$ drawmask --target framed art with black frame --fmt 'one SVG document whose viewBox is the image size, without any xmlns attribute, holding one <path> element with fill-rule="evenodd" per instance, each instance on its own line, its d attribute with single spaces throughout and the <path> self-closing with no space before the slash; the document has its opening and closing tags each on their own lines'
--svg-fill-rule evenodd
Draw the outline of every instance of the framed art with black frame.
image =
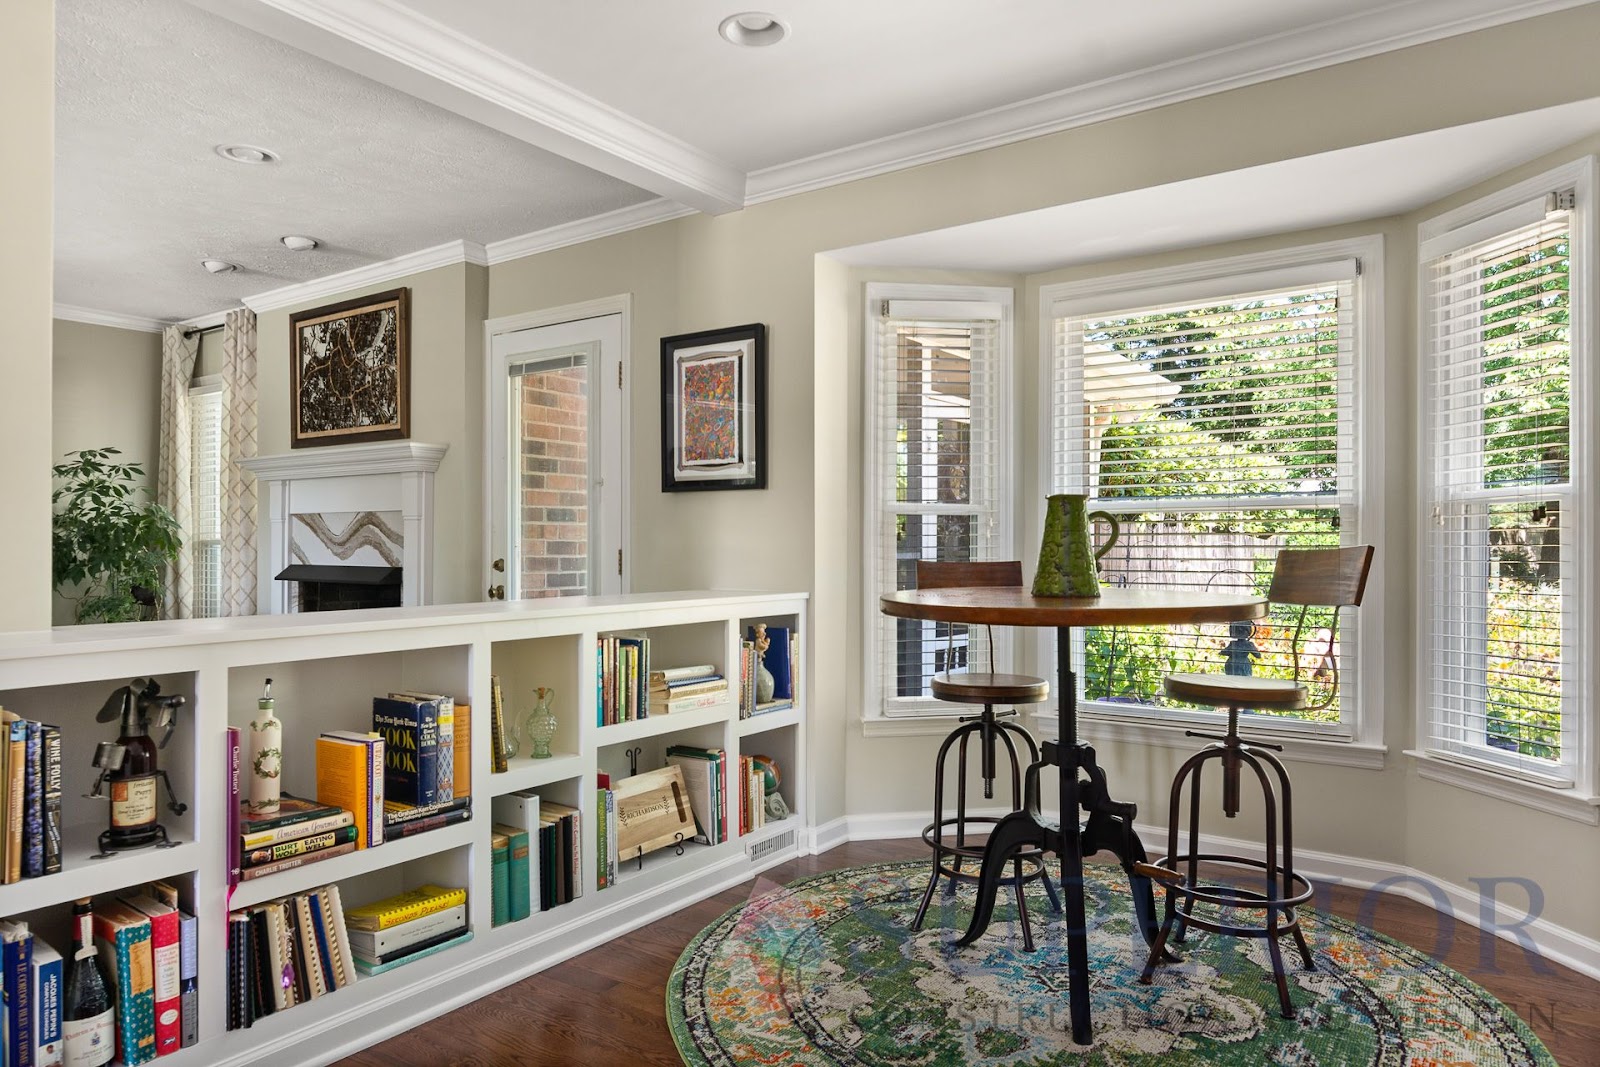
<svg viewBox="0 0 1600 1067">
<path fill-rule="evenodd" d="M 662 436 L 662 486 L 663 492 L 766 488 L 766 329 L 758 323 L 661 338 Z"/>
<path fill-rule="evenodd" d="M 410 367 L 409 354 L 409 289 L 401 288 L 292 314 L 290 318 L 291 370 L 291 446 L 295 448 L 408 438 L 409 432 Z"/>
</svg>

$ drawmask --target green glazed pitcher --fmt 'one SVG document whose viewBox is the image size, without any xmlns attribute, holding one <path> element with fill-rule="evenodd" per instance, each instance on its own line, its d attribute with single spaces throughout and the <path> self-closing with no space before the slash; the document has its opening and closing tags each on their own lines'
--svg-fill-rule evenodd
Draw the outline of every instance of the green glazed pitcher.
<svg viewBox="0 0 1600 1067">
<path fill-rule="evenodd" d="M 1035 597 L 1099 597 L 1100 591 L 1096 563 L 1117 541 L 1121 529 L 1115 517 L 1104 511 L 1087 512 L 1087 496 L 1071 494 L 1056 494 L 1048 496 L 1044 531 L 1038 564 L 1031 592 Z M 1111 527 L 1110 537 L 1097 550 L 1092 546 L 1090 523 L 1096 518 L 1104 519 Z"/>
</svg>

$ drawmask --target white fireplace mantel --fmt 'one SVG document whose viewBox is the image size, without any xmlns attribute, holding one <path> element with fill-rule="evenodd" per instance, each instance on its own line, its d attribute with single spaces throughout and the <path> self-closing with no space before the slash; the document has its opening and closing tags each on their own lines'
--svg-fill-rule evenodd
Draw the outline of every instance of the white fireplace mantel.
<svg viewBox="0 0 1600 1067">
<path fill-rule="evenodd" d="M 258 537 L 258 602 L 263 613 L 281 614 L 290 612 L 289 583 L 276 581 L 276 575 L 291 563 L 291 523 L 293 515 L 329 512 L 397 511 L 402 515 L 403 606 L 432 604 L 434 477 L 449 446 L 411 441 L 399 441 L 315 448 L 242 460 L 241 465 L 257 476 L 262 519 Z"/>
</svg>

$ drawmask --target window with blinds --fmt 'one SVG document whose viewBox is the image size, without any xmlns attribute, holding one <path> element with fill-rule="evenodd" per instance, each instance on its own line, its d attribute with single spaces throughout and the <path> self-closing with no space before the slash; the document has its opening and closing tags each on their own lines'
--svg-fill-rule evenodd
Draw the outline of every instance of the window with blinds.
<svg viewBox="0 0 1600 1067">
<path fill-rule="evenodd" d="M 1053 492 L 1082 493 L 1117 518 L 1121 536 L 1100 562 L 1102 584 L 1266 593 L 1279 549 L 1336 546 L 1358 528 L 1353 368 L 1357 263 L 1351 259 L 1150 290 L 1127 290 L 1059 301 L 1054 305 Z M 1103 627 L 1084 631 L 1082 698 L 1130 712 L 1174 705 L 1162 692 L 1162 678 L 1171 672 L 1216 672 L 1294 678 L 1292 639 L 1296 609 L 1284 608 L 1256 624 L 1149 628 Z M 1300 646 L 1324 651 L 1332 638 L 1339 668 L 1302 656 L 1300 678 L 1314 688 L 1309 708 L 1284 714 L 1311 728 L 1346 731 L 1356 671 L 1353 618 L 1342 618 L 1334 639 L 1331 611 L 1310 620 Z"/>
<path fill-rule="evenodd" d="M 876 612 L 876 593 L 914 588 L 917 561 L 981 561 L 1014 557 L 1009 532 L 1010 480 L 1001 463 L 1006 453 L 1005 375 L 1011 300 L 1010 290 L 985 291 L 985 300 L 877 299 L 869 286 L 868 305 L 876 322 L 870 334 L 869 415 L 869 589 L 876 636 L 868 676 L 877 685 L 876 704 L 884 715 L 951 714 L 951 705 L 931 700 L 927 681 L 935 671 L 988 671 L 997 651 L 987 647 L 983 628 L 887 618 Z"/>
<path fill-rule="evenodd" d="M 220 384 L 205 383 L 192 388 L 189 395 L 191 446 L 190 468 L 192 527 L 185 535 L 192 558 L 192 576 L 194 589 L 193 616 L 200 618 L 213 618 L 222 616 L 221 524 L 222 514 L 221 422 L 223 395 Z"/>
<path fill-rule="evenodd" d="M 1577 720 L 1574 664 L 1575 588 L 1585 551 L 1575 513 L 1571 343 L 1573 219 L 1570 194 L 1527 203 L 1424 241 L 1426 359 L 1425 383 L 1430 419 L 1423 474 L 1427 501 L 1425 641 L 1428 675 L 1425 747 L 1430 751 L 1485 761 L 1570 786 L 1577 754 L 1572 739 Z"/>
</svg>

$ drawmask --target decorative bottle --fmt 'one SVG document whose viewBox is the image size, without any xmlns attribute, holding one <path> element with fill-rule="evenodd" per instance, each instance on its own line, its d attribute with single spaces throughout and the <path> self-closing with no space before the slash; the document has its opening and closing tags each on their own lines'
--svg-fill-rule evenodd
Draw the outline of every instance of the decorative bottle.
<svg viewBox="0 0 1600 1067">
<path fill-rule="evenodd" d="M 125 750 L 121 764 L 107 773 L 106 780 L 110 801 L 110 828 L 103 838 L 102 847 L 131 848 L 147 845 L 164 835 L 157 821 L 157 746 L 149 736 L 145 717 L 136 713 L 134 689 L 129 687 L 123 692 L 118 742 Z"/>
<path fill-rule="evenodd" d="M 98 1067 L 111 1061 L 116 1051 L 114 1024 L 115 1013 L 102 965 L 93 942 L 91 900 L 83 897 L 73 905 L 73 953 L 67 972 L 62 1006 L 64 1057 L 64 1067 Z"/>
<path fill-rule="evenodd" d="M 525 723 L 525 730 L 531 746 L 530 757 L 543 760 L 552 756 L 551 743 L 558 731 L 559 723 L 551 707 L 555 693 L 553 688 L 539 687 L 534 690 L 536 700 L 534 709 L 529 713 Z"/>
<path fill-rule="evenodd" d="M 281 790 L 282 722 L 276 718 L 271 690 L 272 678 L 267 678 L 262 696 L 258 699 L 258 714 L 251 724 L 251 774 L 249 790 L 249 808 L 253 814 L 270 814 L 279 811 Z"/>
</svg>

